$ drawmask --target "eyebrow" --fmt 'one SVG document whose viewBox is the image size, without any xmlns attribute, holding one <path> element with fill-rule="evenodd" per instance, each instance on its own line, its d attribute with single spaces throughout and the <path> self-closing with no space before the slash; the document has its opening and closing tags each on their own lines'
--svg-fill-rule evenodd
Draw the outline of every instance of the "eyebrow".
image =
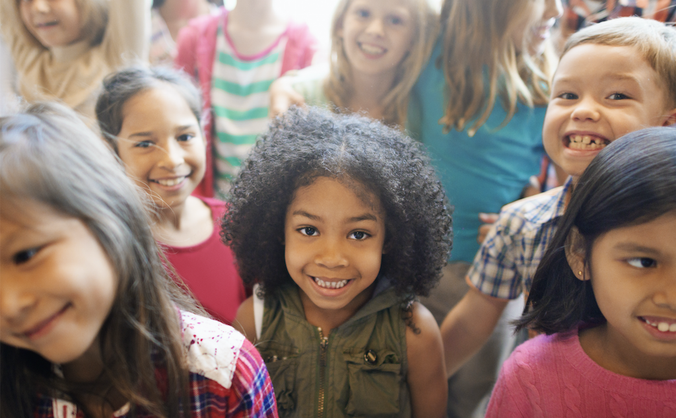
<svg viewBox="0 0 676 418">
<path fill-rule="evenodd" d="M 190 129 L 194 129 L 198 125 L 193 123 L 194 124 L 189 124 L 180 126 L 176 128 L 176 132 L 179 132 L 184 131 Z M 148 137 L 153 135 L 154 134 L 150 131 L 145 131 L 141 132 L 137 132 L 129 135 L 129 138 L 137 136 L 142 137 Z"/>
<path fill-rule="evenodd" d="M 349 218 L 348 221 L 352 223 L 357 222 L 368 220 L 372 221 L 377 222 L 377 217 L 370 213 L 366 213 L 359 216 Z M 319 221 L 323 219 L 316 215 L 314 215 L 302 210 L 297 210 L 292 213 L 293 216 L 301 216 L 306 217 L 312 220 Z"/>
<path fill-rule="evenodd" d="M 631 75 L 618 73 L 611 73 L 604 76 L 604 80 L 610 79 L 615 80 L 624 80 L 638 82 L 637 77 Z M 574 82 L 578 81 L 583 78 L 576 74 L 576 75 L 558 77 L 554 76 L 552 81 L 561 82 Z"/>
<path fill-rule="evenodd" d="M 136 132 L 138 133 L 133 133 L 128 136 L 129 138 L 138 136 L 141 137 L 148 137 L 152 136 L 152 132 Z"/>
<path fill-rule="evenodd" d="M 654 248 L 643 246 L 638 244 L 630 243 L 620 243 L 612 247 L 615 249 L 630 252 L 638 252 L 650 255 L 658 255 L 661 253 Z"/>
</svg>

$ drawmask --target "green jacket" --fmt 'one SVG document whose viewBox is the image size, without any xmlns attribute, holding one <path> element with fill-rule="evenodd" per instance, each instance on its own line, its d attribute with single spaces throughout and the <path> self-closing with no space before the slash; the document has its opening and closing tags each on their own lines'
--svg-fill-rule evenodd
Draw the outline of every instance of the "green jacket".
<svg viewBox="0 0 676 418">
<path fill-rule="evenodd" d="M 266 296 L 261 337 L 256 347 L 265 361 L 274 387 L 280 417 L 317 417 L 326 418 L 349 417 L 365 417 L 378 418 L 411 416 L 410 395 L 406 381 L 407 373 L 406 328 L 399 301 L 391 287 L 379 292 L 377 287 L 373 298 L 346 322 L 331 332 L 329 338 L 325 338 L 319 328 L 313 326 L 306 321 L 297 285 L 291 284 L 274 293 L 274 297 Z"/>
</svg>

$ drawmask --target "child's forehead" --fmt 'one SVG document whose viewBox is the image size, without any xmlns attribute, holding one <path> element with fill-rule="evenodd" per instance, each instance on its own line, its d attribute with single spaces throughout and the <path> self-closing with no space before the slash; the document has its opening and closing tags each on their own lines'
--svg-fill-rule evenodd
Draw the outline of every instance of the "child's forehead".
<svg viewBox="0 0 676 418">
<path fill-rule="evenodd" d="M 611 77 L 618 78 L 622 77 L 627 78 L 649 76 L 659 84 L 661 80 L 659 75 L 642 54 L 638 47 L 631 45 L 609 45 L 594 43 L 584 43 L 575 46 L 568 50 L 561 58 L 553 79 L 554 83 L 563 81 L 591 79 L 595 77 L 600 77 L 604 79 Z"/>
<path fill-rule="evenodd" d="M 329 182 L 335 182 L 341 185 L 347 193 L 351 193 L 357 197 L 362 203 L 370 208 L 375 212 L 382 212 L 383 208 L 379 197 L 367 184 L 348 175 L 344 174 L 335 176 L 325 175 L 319 175 L 300 184 L 295 190 L 291 199 L 291 205 L 299 195 L 303 195 L 314 189 L 323 187 Z"/>
</svg>

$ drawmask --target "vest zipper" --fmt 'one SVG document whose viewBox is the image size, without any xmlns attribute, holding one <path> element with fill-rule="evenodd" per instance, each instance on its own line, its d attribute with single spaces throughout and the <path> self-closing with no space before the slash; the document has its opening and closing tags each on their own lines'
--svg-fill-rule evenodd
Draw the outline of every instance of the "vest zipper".
<svg viewBox="0 0 676 418">
<path fill-rule="evenodd" d="M 321 327 L 317 327 L 320 340 L 319 372 L 318 406 L 317 415 L 318 418 L 324 418 L 325 391 L 326 365 L 327 348 L 329 343 L 329 338 L 324 336 L 323 332 Z"/>
</svg>

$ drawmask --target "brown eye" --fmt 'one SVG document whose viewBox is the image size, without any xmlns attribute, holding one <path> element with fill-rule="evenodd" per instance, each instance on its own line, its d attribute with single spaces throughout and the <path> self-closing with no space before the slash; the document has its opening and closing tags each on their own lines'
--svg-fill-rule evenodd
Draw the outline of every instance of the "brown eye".
<svg viewBox="0 0 676 418">
<path fill-rule="evenodd" d="M 35 256 L 39 250 L 38 248 L 34 248 L 26 250 L 20 251 L 13 256 L 12 259 L 15 264 L 19 265 L 27 262 Z"/>
</svg>

